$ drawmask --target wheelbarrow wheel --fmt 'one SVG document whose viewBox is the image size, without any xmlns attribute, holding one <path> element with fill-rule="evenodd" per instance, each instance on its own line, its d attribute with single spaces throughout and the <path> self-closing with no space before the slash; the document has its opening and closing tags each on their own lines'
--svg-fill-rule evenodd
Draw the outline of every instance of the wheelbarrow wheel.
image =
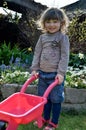
<svg viewBox="0 0 86 130">
<path fill-rule="evenodd" d="M 6 125 L 7 123 L 3 121 L 0 121 L 0 130 L 6 130 Z"/>
</svg>

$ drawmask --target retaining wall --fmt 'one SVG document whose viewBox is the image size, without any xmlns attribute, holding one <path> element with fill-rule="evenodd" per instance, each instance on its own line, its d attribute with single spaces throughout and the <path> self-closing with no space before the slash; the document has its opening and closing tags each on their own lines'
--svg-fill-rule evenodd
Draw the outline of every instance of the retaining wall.
<svg viewBox="0 0 86 130">
<path fill-rule="evenodd" d="M 65 99 L 63 104 L 62 102 L 62 108 L 66 110 L 73 109 L 77 110 L 81 110 L 85 109 L 86 111 L 86 89 L 82 89 L 70 88 L 65 88 Z M 5 84 L 1 86 L 0 85 L 0 89 L 2 94 L 3 99 L 7 98 L 8 97 L 12 94 L 16 92 L 19 92 L 22 86 L 23 85 L 13 84 Z M 35 86 L 32 85 L 29 85 L 29 86 L 26 91 L 26 93 L 30 93 L 31 94 L 37 95 L 37 86 L 33 85 Z"/>
</svg>

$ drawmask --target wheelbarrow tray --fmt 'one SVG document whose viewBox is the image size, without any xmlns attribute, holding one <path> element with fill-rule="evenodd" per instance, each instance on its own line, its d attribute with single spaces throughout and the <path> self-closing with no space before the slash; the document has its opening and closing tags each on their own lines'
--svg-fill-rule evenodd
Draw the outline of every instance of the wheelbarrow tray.
<svg viewBox="0 0 86 130">
<path fill-rule="evenodd" d="M 0 103 L 0 119 L 3 120 L 7 120 L 9 122 L 11 120 L 15 121 L 18 124 L 25 124 L 31 122 L 31 121 L 36 119 L 36 118 L 41 116 L 43 111 L 43 107 L 44 105 L 47 101 L 47 99 L 43 97 L 38 96 L 30 94 L 23 93 L 19 92 L 13 94 L 12 95 Z"/>
<path fill-rule="evenodd" d="M 8 124 L 6 130 L 17 130 L 19 124 L 26 124 L 34 120 L 37 120 L 38 124 L 38 127 L 41 128 L 42 126 L 42 116 L 44 105 L 45 103 L 46 105 L 47 99 L 47 98 L 52 89 L 57 85 L 58 81 L 59 80 L 56 80 L 50 85 L 49 86 L 45 92 L 43 96 L 43 97 L 30 94 L 28 94 L 24 93 L 28 85 L 33 81 L 39 77 L 33 76 L 29 78 L 24 84 L 21 89 L 21 91 L 13 94 L 6 99 L 0 103 L 0 118 L 1 122 L 2 120 L 7 122 Z"/>
</svg>

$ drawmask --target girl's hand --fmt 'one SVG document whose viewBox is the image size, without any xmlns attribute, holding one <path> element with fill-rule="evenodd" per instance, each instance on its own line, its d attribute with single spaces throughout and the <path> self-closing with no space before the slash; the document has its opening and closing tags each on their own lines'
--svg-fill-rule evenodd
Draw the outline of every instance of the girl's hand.
<svg viewBox="0 0 86 130">
<path fill-rule="evenodd" d="M 55 78 L 56 80 L 58 77 L 59 83 L 60 84 L 64 81 L 64 77 L 62 75 L 58 74 L 57 74 Z"/>
<path fill-rule="evenodd" d="M 31 76 L 35 75 L 33 76 L 38 77 L 38 73 L 36 71 L 32 71 Z"/>
</svg>

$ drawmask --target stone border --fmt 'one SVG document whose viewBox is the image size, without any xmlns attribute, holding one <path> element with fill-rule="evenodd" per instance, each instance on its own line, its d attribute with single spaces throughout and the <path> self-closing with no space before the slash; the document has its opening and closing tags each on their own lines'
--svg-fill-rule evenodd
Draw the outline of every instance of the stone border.
<svg viewBox="0 0 86 130">
<path fill-rule="evenodd" d="M 86 89 L 82 89 L 72 88 L 65 88 L 65 100 L 63 104 L 62 105 L 64 109 L 71 109 L 74 110 L 72 109 L 77 110 L 86 110 Z"/>
<path fill-rule="evenodd" d="M 0 91 L 1 89 L 2 96 L 4 99 L 8 97 L 14 93 L 19 92 L 20 92 L 20 90 L 22 87 L 22 85 L 16 84 L 4 84 L 0 86 Z M 28 86 L 25 93 L 28 93 L 37 95 L 37 86 L 35 85 L 29 85 L 29 88 Z"/>
<path fill-rule="evenodd" d="M 85 109 L 86 111 L 86 89 L 82 89 L 70 88 L 65 88 L 65 100 L 63 104 L 62 103 L 62 108 L 66 110 L 69 109 L 67 110 L 71 109 L 74 110 L 72 109 L 77 110 L 81 110 Z M 8 97 L 14 93 L 19 92 L 22 86 L 23 85 L 13 84 L 2 84 L 4 85 L 0 86 L 0 88 L 3 98 L 4 99 Z M 27 88 L 26 93 L 33 94 L 33 95 L 37 95 L 37 86 L 35 85 L 29 85 Z"/>
</svg>

